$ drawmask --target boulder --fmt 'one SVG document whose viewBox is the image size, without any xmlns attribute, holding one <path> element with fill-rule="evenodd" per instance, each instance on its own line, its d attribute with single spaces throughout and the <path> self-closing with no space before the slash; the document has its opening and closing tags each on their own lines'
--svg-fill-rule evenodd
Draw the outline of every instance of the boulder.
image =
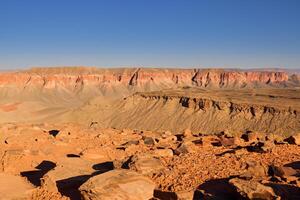
<svg viewBox="0 0 300 200">
<path fill-rule="evenodd" d="M 252 199 L 269 200 L 273 200 L 277 198 L 276 194 L 275 193 L 271 187 L 267 186 L 264 185 L 256 181 L 250 180 L 245 180 L 237 178 L 232 178 L 234 179 L 229 180 L 229 183 L 233 185 L 242 196 L 248 199 Z"/>
<path fill-rule="evenodd" d="M 256 142 L 262 140 L 264 140 L 265 136 L 265 134 L 256 132 L 249 131 L 245 133 L 241 136 L 242 140 L 243 138 L 245 142 L 251 142 L 249 143 Z"/>
<path fill-rule="evenodd" d="M 144 135 L 142 139 L 145 145 L 147 145 L 152 146 L 150 145 L 155 145 L 156 142 L 155 141 L 153 137 L 146 137 Z"/>
<path fill-rule="evenodd" d="M 235 143 L 236 141 L 234 137 L 227 137 L 224 135 L 223 134 L 220 138 L 220 142 L 222 146 L 229 147 L 229 146 L 233 146 L 237 145 Z"/>
<path fill-rule="evenodd" d="M 56 164 L 57 166 L 53 169 L 46 173 L 43 177 L 42 181 L 42 185 L 45 187 L 49 187 L 49 190 L 54 191 L 55 191 L 54 186 L 56 185 L 61 189 L 65 189 L 75 187 L 81 184 L 88 179 L 91 174 L 95 172 L 96 171 L 92 168 L 94 164 L 88 161 L 87 161 L 80 158 L 63 158 L 65 159 L 60 159 Z"/>
<path fill-rule="evenodd" d="M 289 181 L 294 181 L 298 179 L 297 175 L 298 176 L 300 174 L 298 170 L 294 169 L 291 167 L 283 166 L 279 166 L 271 165 L 269 168 L 269 173 L 270 175 L 279 177 L 283 179 L 285 179 Z"/>
<path fill-rule="evenodd" d="M 275 145 L 274 141 L 266 140 L 268 141 L 264 141 L 263 144 L 263 146 L 261 147 L 263 151 L 268 152 L 272 151 L 272 150 L 275 146 Z"/>
<path fill-rule="evenodd" d="M 158 157 L 172 157 L 173 155 L 173 151 L 170 149 L 158 149 L 154 150 L 154 155 Z"/>
<path fill-rule="evenodd" d="M 261 179 L 268 176 L 268 168 L 260 163 L 255 161 L 247 161 L 246 164 L 246 172 L 241 175 L 241 177 L 244 177 L 249 179 L 253 178 L 257 179 Z"/>
<path fill-rule="evenodd" d="M 288 142 L 290 144 L 300 145 L 300 133 L 296 134 L 285 139 L 284 141 Z"/>
<path fill-rule="evenodd" d="M 283 144 L 284 142 L 284 138 L 281 136 L 277 134 L 271 134 L 267 135 L 266 139 L 268 140 L 266 141 L 271 141 L 275 144 Z"/>
<path fill-rule="evenodd" d="M 247 145 L 246 143 L 242 138 L 235 136 L 234 139 L 234 143 L 235 145 L 243 147 Z"/>
<path fill-rule="evenodd" d="M 176 142 L 177 141 L 177 137 L 174 135 L 170 135 L 172 136 L 161 137 L 163 138 L 159 139 L 159 144 L 169 143 Z"/>
<path fill-rule="evenodd" d="M 42 177 L 41 180 L 41 188 L 50 192 L 57 193 L 58 191 L 58 189 L 56 185 L 56 180 L 53 180 L 54 177 L 52 176 L 46 175 Z"/>
<path fill-rule="evenodd" d="M 246 146 L 247 151 L 251 152 L 260 153 L 264 153 L 266 152 L 265 149 L 268 150 L 270 150 L 265 146 L 263 145 L 265 145 L 264 142 L 253 142 L 248 146 Z"/>
<path fill-rule="evenodd" d="M 192 142 L 185 142 L 181 144 L 175 149 L 174 153 L 177 155 L 189 153 L 191 153 L 195 151 L 196 145 Z"/>
<path fill-rule="evenodd" d="M 159 138 L 159 143 L 161 144 L 165 143 L 169 143 L 176 142 L 177 141 L 177 137 L 170 132 L 171 131 L 167 131 L 162 134 L 160 140 Z"/>
<path fill-rule="evenodd" d="M 92 177 L 79 188 L 83 200 L 111 200 L 109 199 L 120 200 L 128 199 L 135 200 L 147 200 L 152 198 L 155 186 L 155 184 L 148 178 L 136 172 L 130 170 L 120 169 L 118 170 L 114 170 Z"/>
<path fill-rule="evenodd" d="M 150 175 L 155 173 L 163 169 L 164 169 L 164 167 L 161 162 L 160 159 L 147 154 L 142 154 L 144 155 L 136 155 L 132 157 L 128 163 L 129 168 L 134 170 L 142 174 L 146 175 Z"/>
<path fill-rule="evenodd" d="M 219 138 L 217 136 L 211 135 L 209 136 L 203 136 L 201 137 L 201 141 L 202 145 L 206 147 L 213 146 L 220 146 L 222 145 Z"/>
</svg>

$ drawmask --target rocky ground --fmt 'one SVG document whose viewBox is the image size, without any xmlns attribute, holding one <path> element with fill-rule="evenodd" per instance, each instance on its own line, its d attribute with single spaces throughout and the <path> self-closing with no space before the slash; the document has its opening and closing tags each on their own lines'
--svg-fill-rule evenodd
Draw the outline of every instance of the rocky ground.
<svg viewBox="0 0 300 200">
<path fill-rule="evenodd" d="M 300 199 L 300 134 L 285 138 L 275 135 L 248 131 L 241 135 L 232 136 L 229 132 L 221 132 L 216 135 L 204 135 L 186 130 L 180 133 L 133 130 L 101 129 L 95 123 L 88 126 L 82 126 L 75 124 L 16 124 L 10 123 L 1 125 L 0 146 L 0 196 L 4 199 L 82 199 L 86 200 L 107 199 Z"/>
</svg>

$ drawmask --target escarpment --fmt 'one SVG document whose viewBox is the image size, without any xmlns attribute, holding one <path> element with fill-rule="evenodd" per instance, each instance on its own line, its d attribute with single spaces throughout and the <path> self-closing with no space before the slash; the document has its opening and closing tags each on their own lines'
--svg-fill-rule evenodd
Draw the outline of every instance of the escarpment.
<svg viewBox="0 0 300 200">
<path fill-rule="evenodd" d="M 275 115 L 277 114 L 281 114 L 285 113 L 286 114 L 297 115 L 297 110 L 294 109 L 290 107 L 286 108 L 279 108 L 267 105 L 260 105 L 248 103 L 236 103 L 228 101 L 222 101 L 210 99 L 200 98 L 187 97 L 181 96 L 175 96 L 171 97 L 165 96 L 150 96 L 140 95 L 147 100 L 147 99 L 154 100 L 152 99 L 158 100 L 163 99 L 166 103 L 166 101 L 175 99 L 178 101 L 178 105 L 191 109 L 193 109 L 196 111 L 204 111 L 204 112 L 212 110 L 228 112 L 226 113 L 230 114 L 234 113 L 243 112 L 248 113 L 252 115 L 252 117 L 259 117 L 263 114 L 268 113 Z"/>
<path fill-rule="evenodd" d="M 239 134 L 246 130 L 257 131 L 286 135 L 290 135 L 296 133 L 300 130 L 300 106 L 298 102 L 300 98 L 298 91 L 290 90 L 281 91 L 285 95 L 280 95 L 278 90 L 274 90 L 262 91 L 266 95 L 262 97 L 259 91 L 245 90 L 238 91 L 234 90 L 230 91 L 192 90 L 189 89 L 185 90 L 170 90 L 155 92 L 137 93 L 122 100 L 113 106 L 108 114 L 100 110 L 92 115 L 93 120 L 101 122 L 103 126 L 121 128 L 145 128 L 149 130 L 163 131 L 170 130 L 176 132 L 180 132 L 187 128 L 193 131 L 208 134 L 217 133 L 226 130 Z M 95 108 L 91 107 L 89 109 L 93 110 Z M 295 96 L 291 96 L 296 92 Z"/>
<path fill-rule="evenodd" d="M 95 122 L 100 126 L 107 127 L 140 129 L 181 131 L 187 128 L 197 132 L 211 134 L 226 130 L 230 130 L 234 132 L 240 132 L 247 129 L 280 134 L 293 134 L 300 131 L 299 108 L 300 96 L 298 75 L 290 75 L 282 71 L 272 71 L 220 69 L 167 69 L 145 68 L 118 68 L 110 69 L 76 67 L 72 68 L 37 68 L 21 71 L 0 73 L 0 122 L 75 122 L 88 125 Z"/>
<path fill-rule="evenodd" d="M 190 69 L 159 69 L 145 68 L 111 69 L 89 68 L 75 68 L 67 69 L 56 68 L 50 69 L 35 69 L 24 71 L 5 73 L 0 73 L 0 87 L 10 86 L 14 86 L 26 88 L 35 86 L 35 87 L 51 89 L 58 88 L 62 88 L 70 90 L 80 87 L 90 86 L 101 87 L 105 86 L 108 87 L 122 86 L 141 91 L 147 90 L 147 87 L 155 86 L 161 88 L 167 88 L 181 86 L 213 87 L 216 88 L 232 88 L 255 87 L 264 87 L 268 86 L 277 87 L 283 87 L 289 84 L 289 76 L 285 72 L 255 71 L 243 71 L 208 69 L 198 69 L 194 70 Z"/>
</svg>

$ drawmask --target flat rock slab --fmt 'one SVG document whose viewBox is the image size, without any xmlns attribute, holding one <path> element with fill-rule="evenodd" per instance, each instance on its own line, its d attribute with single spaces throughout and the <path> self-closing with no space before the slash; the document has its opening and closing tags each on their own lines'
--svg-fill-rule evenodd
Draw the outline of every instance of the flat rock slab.
<svg viewBox="0 0 300 200">
<path fill-rule="evenodd" d="M 79 185 L 89 178 L 90 175 L 96 171 L 92 168 L 94 164 L 88 161 L 87 161 L 80 158 L 63 158 L 65 159 L 61 159 L 57 162 L 57 166 L 46 174 L 45 174 L 43 178 L 47 186 L 48 185 L 53 185 L 58 184 L 59 189 L 68 188 L 78 185 Z"/>
<path fill-rule="evenodd" d="M 254 199 L 269 200 L 277 199 L 277 197 L 275 193 L 271 187 L 267 186 L 264 185 L 258 182 L 251 180 L 249 181 L 237 178 L 234 178 L 229 181 L 230 185 L 231 184 L 235 187 L 240 194 L 246 198 L 250 199 Z"/>
<path fill-rule="evenodd" d="M 79 188 L 82 196 L 82 199 L 87 200 L 111 200 L 109 199 L 120 200 L 128 199 L 135 200 L 147 200 L 152 198 L 153 196 L 155 185 L 151 180 L 144 176 L 136 172 L 129 170 L 122 169 L 120 170 L 114 170 L 95 176 L 91 178 Z"/>
<path fill-rule="evenodd" d="M 24 200 L 29 198 L 31 192 L 33 191 L 34 187 L 25 181 L 22 177 L 18 176 L 10 175 L 11 174 L 0 173 L 0 199 L 3 200 Z"/>
<path fill-rule="evenodd" d="M 159 158 L 153 157 L 154 156 L 149 154 L 146 154 L 142 155 L 136 155 L 131 158 L 131 162 L 129 164 L 129 168 L 138 172 L 144 175 L 150 175 L 155 173 L 163 169 L 164 169 L 164 167 L 161 162 Z"/>
</svg>

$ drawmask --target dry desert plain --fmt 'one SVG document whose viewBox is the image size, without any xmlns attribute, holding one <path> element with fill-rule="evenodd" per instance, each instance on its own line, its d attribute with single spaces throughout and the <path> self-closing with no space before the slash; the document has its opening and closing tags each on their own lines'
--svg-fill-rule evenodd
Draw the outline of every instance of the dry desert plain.
<svg viewBox="0 0 300 200">
<path fill-rule="evenodd" d="M 164 200 L 219 199 L 300 199 L 300 74 L 278 70 L 196 69 L 118 68 L 110 69 L 79 67 L 62 67 L 58 68 L 40 68 L 0 73 L 0 199 L 11 200 L 28 199 L 41 200 L 73 200 L 80 199 L 87 200 L 130 199 L 137 200 L 160 199 Z"/>
</svg>

